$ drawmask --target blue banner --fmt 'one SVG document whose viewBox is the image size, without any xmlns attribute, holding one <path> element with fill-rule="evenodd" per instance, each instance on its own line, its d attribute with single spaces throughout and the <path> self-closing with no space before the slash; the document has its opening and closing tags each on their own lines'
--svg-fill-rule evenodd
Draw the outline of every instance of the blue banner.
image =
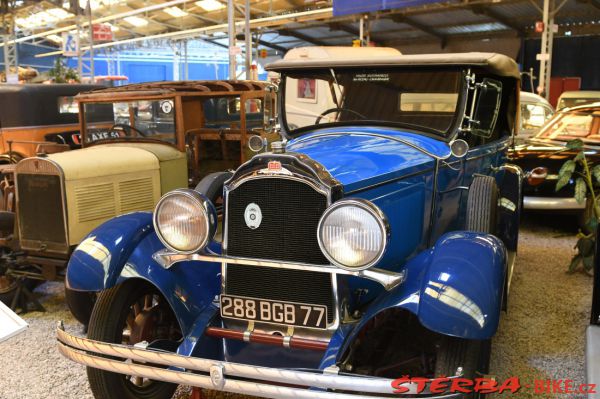
<svg viewBox="0 0 600 399">
<path fill-rule="evenodd" d="M 339 16 L 352 14 L 372 12 L 384 10 L 395 9 L 410 7 L 433 3 L 441 2 L 443 0 L 333 0 L 333 16 Z"/>
</svg>

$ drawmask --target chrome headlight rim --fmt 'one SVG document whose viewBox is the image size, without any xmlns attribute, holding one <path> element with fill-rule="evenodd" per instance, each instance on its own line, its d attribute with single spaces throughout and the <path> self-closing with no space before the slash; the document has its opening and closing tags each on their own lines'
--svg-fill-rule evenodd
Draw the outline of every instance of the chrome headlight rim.
<svg viewBox="0 0 600 399">
<path fill-rule="evenodd" d="M 183 254 L 187 255 L 197 253 L 204 249 L 213 239 L 217 229 L 217 214 L 216 209 L 210 200 L 202 194 L 192 189 L 181 188 L 169 192 L 163 195 L 155 206 L 153 214 L 153 226 L 158 238 L 166 248 L 179 254 Z M 191 250 L 182 250 L 174 247 L 164 238 L 158 226 L 158 213 L 164 202 L 174 196 L 185 196 L 193 201 L 199 206 L 199 210 L 204 213 L 205 228 L 207 233 L 201 243 Z"/>
<path fill-rule="evenodd" d="M 372 202 L 365 199 L 357 198 L 348 198 L 337 201 L 328 207 L 320 218 L 317 229 L 317 240 L 320 248 L 325 257 L 334 265 L 344 270 L 351 271 L 362 271 L 370 268 L 377 264 L 382 259 L 386 252 L 388 246 L 391 233 L 388 219 L 380 208 Z M 348 266 L 339 262 L 330 255 L 322 241 L 321 234 L 324 222 L 333 211 L 346 206 L 354 206 L 363 209 L 372 215 L 378 224 L 382 232 L 381 249 L 378 254 L 374 259 L 362 266 Z"/>
</svg>

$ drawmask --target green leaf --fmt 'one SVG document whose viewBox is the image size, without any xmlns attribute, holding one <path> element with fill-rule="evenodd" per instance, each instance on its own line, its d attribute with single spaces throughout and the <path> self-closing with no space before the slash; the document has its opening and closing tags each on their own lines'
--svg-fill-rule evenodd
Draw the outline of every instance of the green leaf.
<svg viewBox="0 0 600 399">
<path fill-rule="evenodd" d="M 588 230 L 588 231 L 595 232 L 598 226 L 598 219 L 594 216 L 593 216 L 587 220 L 585 226 Z"/>
<path fill-rule="evenodd" d="M 572 150 L 578 150 L 582 148 L 584 143 L 583 142 L 581 139 L 577 139 L 567 142 L 566 147 L 567 149 Z"/>
<path fill-rule="evenodd" d="M 569 174 L 569 175 L 573 173 L 576 167 L 576 164 L 574 160 L 569 160 L 564 163 L 559 171 L 559 176 L 561 176 L 565 174 Z"/>
<path fill-rule="evenodd" d="M 587 256 L 583 258 L 583 263 L 585 270 L 589 271 L 590 270 L 593 268 L 594 264 L 594 257 L 592 254 L 591 256 Z"/>
<path fill-rule="evenodd" d="M 556 184 L 555 191 L 558 191 L 568 184 L 570 180 L 571 176 L 571 174 L 566 174 L 561 176 L 560 176 Z"/>
<path fill-rule="evenodd" d="M 581 204 L 582 203 L 586 200 L 586 195 L 587 187 L 584 179 L 580 177 L 576 179 L 575 189 L 575 193 L 574 196 L 577 202 Z"/>
<path fill-rule="evenodd" d="M 592 174 L 596 180 L 596 181 L 600 183 L 600 165 L 597 165 L 593 167 L 591 171 Z"/>
<path fill-rule="evenodd" d="M 595 245 L 594 240 L 591 238 L 583 238 L 579 239 L 576 245 L 578 250 L 578 254 L 582 256 L 582 257 L 593 256 L 594 249 Z"/>
<path fill-rule="evenodd" d="M 585 154 L 584 151 L 580 151 L 574 159 L 575 162 L 581 161 L 585 158 Z"/>
<path fill-rule="evenodd" d="M 581 262 L 582 258 L 580 255 L 575 255 L 572 259 L 569 266 L 568 271 L 569 273 L 573 273 L 576 269 L 580 262 Z"/>
</svg>

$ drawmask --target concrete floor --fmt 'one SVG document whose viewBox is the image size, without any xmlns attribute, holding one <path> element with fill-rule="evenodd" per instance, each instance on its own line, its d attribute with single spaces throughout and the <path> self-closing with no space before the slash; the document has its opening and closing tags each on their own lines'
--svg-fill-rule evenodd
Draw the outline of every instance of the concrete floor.
<svg viewBox="0 0 600 399">
<path fill-rule="evenodd" d="M 534 379 L 573 379 L 576 386 L 584 381 L 584 333 L 589 317 L 592 281 L 590 277 L 581 273 L 569 275 L 565 273 L 573 251 L 575 228 L 572 218 L 529 215 L 525 218 L 522 227 L 519 252 L 509 303 L 509 311 L 502 318 L 499 332 L 494 340 L 491 373 L 501 380 L 513 376 L 519 376 L 522 384 L 534 384 Z M 84 368 L 61 357 L 55 347 L 54 331 L 57 320 L 64 320 L 68 330 L 81 333 L 81 328 L 71 317 L 64 303 L 64 289 L 60 283 L 46 283 L 38 289 L 41 301 L 47 309 L 46 313 L 33 312 L 23 316 L 31 327 L 25 332 L 0 345 L 0 399 L 41 398 L 91 399 Z M 535 394 L 533 389 L 523 388 L 514 398 L 583 398 L 583 395 L 547 394 Z M 210 398 L 241 398 L 211 391 L 206 396 Z M 190 389 L 183 387 L 175 395 L 179 398 L 188 398 Z"/>
</svg>

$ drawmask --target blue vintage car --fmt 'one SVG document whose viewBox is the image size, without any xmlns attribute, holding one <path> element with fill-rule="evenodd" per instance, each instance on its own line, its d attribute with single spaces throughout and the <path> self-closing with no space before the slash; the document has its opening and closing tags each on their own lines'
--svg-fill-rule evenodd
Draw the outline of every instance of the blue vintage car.
<svg viewBox="0 0 600 399">
<path fill-rule="evenodd" d="M 344 398 L 424 395 L 450 399 L 464 394 L 412 381 L 395 380 L 400 377 L 466 379 L 487 373 L 491 340 L 497 330 L 501 311 L 505 309 L 516 250 L 520 207 L 521 170 L 506 163 L 506 151 L 516 128 L 519 91 L 519 71 L 514 61 L 503 55 L 484 53 L 432 55 L 371 54 L 365 49 L 348 49 L 338 58 L 291 56 L 268 67 L 280 74 L 279 121 L 283 138 L 233 172 L 214 174 L 203 180 L 196 189 L 178 189 L 163 196 L 153 213 L 133 213 L 118 217 L 97 228 L 77 247 L 69 263 L 67 281 L 69 289 L 99 293 L 85 339 L 58 328 L 59 350 L 67 357 L 88 367 L 90 387 L 96 398 L 170 398 L 178 384 L 272 398 Z M 224 203 L 212 204 L 207 198 L 222 189 Z M 294 124 L 288 123 L 290 101 L 294 101 Z"/>
</svg>

